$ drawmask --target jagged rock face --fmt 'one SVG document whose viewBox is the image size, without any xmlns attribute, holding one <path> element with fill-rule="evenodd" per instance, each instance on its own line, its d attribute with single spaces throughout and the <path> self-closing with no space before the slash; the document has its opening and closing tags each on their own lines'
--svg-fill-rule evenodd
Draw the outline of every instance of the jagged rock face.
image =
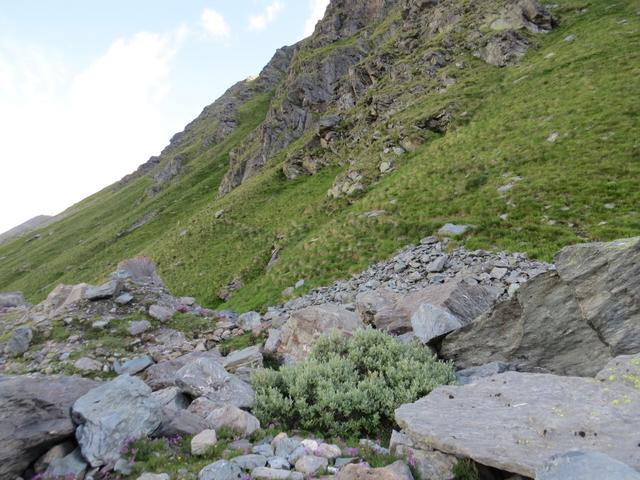
<svg viewBox="0 0 640 480">
<path fill-rule="evenodd" d="M 525 284 L 514 298 L 498 305 L 493 311 L 471 324 L 445 338 L 440 353 L 463 368 L 481 365 L 495 360 L 511 362 L 523 370 L 533 371 L 540 369 L 560 374 L 592 376 L 615 355 L 640 352 L 640 285 L 637 280 L 640 273 L 640 237 L 607 243 L 593 243 L 566 247 L 556 257 L 557 272 L 548 272 Z"/>
<path fill-rule="evenodd" d="M 313 36 L 299 44 L 298 53 L 293 57 L 285 79 L 279 87 L 263 124 L 249 136 L 248 141 L 231 153 L 229 169 L 219 187 L 218 194 L 223 196 L 254 175 L 273 157 L 317 124 L 317 117 L 328 110 L 349 112 L 363 99 L 369 103 L 368 123 L 386 120 L 393 113 L 403 109 L 410 98 L 399 99 L 404 96 L 401 91 L 369 94 L 380 81 L 388 77 L 393 83 L 409 83 L 416 75 L 439 79 L 444 89 L 456 82 L 455 77 L 438 73 L 461 52 L 471 53 L 489 63 L 499 67 L 518 61 L 526 52 L 530 44 L 527 34 L 549 31 L 555 24 L 553 17 L 535 0 L 499 3 L 477 2 L 469 6 L 450 0 L 334 0 L 329 5 Z M 327 163 L 325 155 L 313 155 L 314 140 L 299 151 L 291 152 L 282 168 L 288 179 L 315 173 Z M 446 34 L 440 49 L 435 49 L 418 61 L 406 59 L 407 54 L 420 49 L 424 43 L 442 33 Z M 334 197 L 348 196 L 363 190 L 364 186 L 337 185 L 329 195 Z M 376 25 L 391 18 L 383 33 L 376 31 Z M 398 33 L 392 47 L 384 43 Z M 458 38 L 451 32 L 464 32 L 463 38 Z M 399 17 L 389 17 L 392 12 L 401 12 Z M 326 48 L 339 41 L 343 42 L 332 48 Z M 354 143 L 359 135 L 352 132 Z"/>
<path fill-rule="evenodd" d="M 28 465 L 54 445 L 73 435 L 74 429 L 70 414 L 70 408 L 75 400 L 97 385 L 94 381 L 78 377 L 18 376 L 0 376 L 0 478 L 15 478 L 22 474 Z"/>
</svg>

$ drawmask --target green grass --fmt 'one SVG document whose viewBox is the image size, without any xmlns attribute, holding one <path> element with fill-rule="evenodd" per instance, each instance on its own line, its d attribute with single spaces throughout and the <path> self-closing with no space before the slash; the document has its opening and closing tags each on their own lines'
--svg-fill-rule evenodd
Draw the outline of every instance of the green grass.
<svg viewBox="0 0 640 480">
<path fill-rule="evenodd" d="M 306 281 L 303 291 L 351 274 L 436 230 L 445 222 L 471 223 L 479 227 L 459 241 L 467 247 L 524 251 L 548 261 L 558 249 L 567 244 L 640 235 L 640 20 L 634 0 L 616 2 L 560 0 L 555 13 L 561 17 L 561 27 L 548 34 L 531 37 L 535 44 L 519 65 L 498 69 L 482 62 L 463 50 L 455 51 L 455 60 L 465 62 L 464 70 L 449 65 L 444 70 L 458 82 L 440 94 L 437 80 L 418 74 L 405 85 L 383 78 L 368 96 L 394 93 L 404 105 L 389 121 L 367 126 L 359 117 L 367 108 L 364 98 L 343 121 L 367 139 L 354 146 L 339 145 L 331 165 L 314 176 L 288 181 L 280 171 L 287 153 L 302 145 L 298 141 L 272 159 L 264 170 L 225 197 L 216 199 L 217 187 L 228 165 L 228 153 L 264 120 L 272 95 L 257 96 L 244 105 L 239 128 L 221 144 L 204 150 L 200 143 L 213 119 L 204 121 L 184 148 L 191 155 L 184 174 L 156 196 L 140 201 L 151 180 L 145 176 L 116 192 L 106 189 L 78 204 L 67 218 L 43 230 L 41 239 L 26 244 L 22 238 L 0 247 L 0 290 L 23 290 L 31 301 L 41 300 L 59 282 L 99 281 L 122 259 L 141 253 L 154 257 L 167 284 L 177 295 L 191 295 L 207 306 L 243 310 L 263 308 L 281 300 L 281 291 L 303 277 Z M 348 158 L 367 178 L 367 191 L 349 200 L 331 200 L 325 195 Z M 394 172 L 381 177 L 377 170 L 384 141 L 398 139 L 408 132 L 422 135 L 426 142 L 418 150 L 397 158 Z M 444 109 L 454 114 L 451 129 L 444 135 L 415 131 L 417 121 Z M 217 297 L 218 290 L 239 275 L 246 285 L 224 306 Z M 298 64 L 305 64 L 338 48 L 357 44 L 348 38 L 339 44 L 301 53 Z M 411 53 L 398 55 L 397 61 L 415 64 L 422 54 L 437 47 L 440 37 Z M 117 235 L 150 210 L 158 212 L 151 222 L 127 235 Z M 278 263 L 268 271 L 266 267 L 274 247 L 282 247 Z M 361 213 L 381 209 L 388 215 L 364 219 Z M 496 188 L 511 182 L 515 186 L 503 195 Z M 375 129 L 384 133 L 381 140 L 368 139 Z M 555 144 L 546 140 L 553 131 L 561 134 Z M 391 37 L 380 48 L 388 51 L 394 45 Z M 226 216 L 216 220 L 214 213 L 224 207 Z M 424 88 L 424 95 L 412 94 L 410 88 Z M 568 34 L 576 34 L 575 42 L 563 41 Z"/>
</svg>

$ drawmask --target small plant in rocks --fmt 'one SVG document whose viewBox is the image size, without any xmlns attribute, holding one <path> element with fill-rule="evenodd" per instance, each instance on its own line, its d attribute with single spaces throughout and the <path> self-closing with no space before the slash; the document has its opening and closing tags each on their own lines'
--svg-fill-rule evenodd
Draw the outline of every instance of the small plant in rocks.
<svg viewBox="0 0 640 480">
<path fill-rule="evenodd" d="M 317 343 L 308 359 L 292 366 L 283 367 L 279 370 L 259 370 L 251 379 L 256 392 L 255 413 L 263 424 L 276 422 L 285 428 L 319 432 L 326 435 L 352 437 L 378 434 L 382 428 L 392 427 L 394 410 L 401 404 L 412 402 L 427 394 L 439 385 L 453 383 L 455 379 L 452 364 L 439 361 L 426 349 L 418 344 L 404 344 L 395 338 L 380 331 L 370 329 L 357 332 L 350 338 L 332 334 L 324 337 Z"/>
</svg>

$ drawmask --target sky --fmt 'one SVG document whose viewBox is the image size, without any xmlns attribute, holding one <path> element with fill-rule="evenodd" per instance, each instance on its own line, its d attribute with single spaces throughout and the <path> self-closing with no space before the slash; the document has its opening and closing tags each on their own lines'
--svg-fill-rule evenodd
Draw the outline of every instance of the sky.
<svg viewBox="0 0 640 480">
<path fill-rule="evenodd" d="M 173 134 L 179 131 L 235 82 L 257 74 L 280 46 L 292 44 L 311 34 L 316 23 L 324 13 L 328 0 L 0 0 L 0 233 L 40 214 L 53 215 L 116 181 L 162 150 Z"/>
</svg>

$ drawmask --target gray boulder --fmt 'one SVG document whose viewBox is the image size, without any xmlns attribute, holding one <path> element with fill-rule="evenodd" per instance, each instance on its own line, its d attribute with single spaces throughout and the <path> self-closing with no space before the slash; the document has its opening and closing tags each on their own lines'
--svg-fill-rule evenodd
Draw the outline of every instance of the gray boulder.
<svg viewBox="0 0 640 480">
<path fill-rule="evenodd" d="M 173 360 L 165 361 L 152 365 L 145 370 L 145 382 L 154 390 L 175 386 L 175 377 L 177 372 L 187 364 L 199 358 L 210 358 L 214 360 L 220 360 L 222 357 L 216 349 L 205 352 L 191 352 L 181 356 Z"/>
<path fill-rule="evenodd" d="M 135 336 L 139 335 L 150 329 L 152 327 L 151 323 L 147 320 L 141 320 L 139 321 L 130 321 L 127 328 L 127 331 L 130 335 Z"/>
<path fill-rule="evenodd" d="M 100 286 L 90 286 L 86 288 L 85 294 L 85 298 L 91 301 L 94 301 L 111 298 L 117 295 L 121 288 L 121 283 L 117 280 L 112 280 Z"/>
<path fill-rule="evenodd" d="M 593 327 L 603 341 L 611 350 L 612 356 L 640 353 L 640 272 L 640 237 L 636 237 L 612 242 L 583 244 L 566 247 L 557 254 L 555 260 L 559 276 L 565 284 L 572 288 L 580 310 L 582 320 Z"/>
<path fill-rule="evenodd" d="M 496 361 L 488 364 L 477 367 L 473 367 L 466 369 L 460 370 L 456 372 L 456 377 L 458 384 L 463 385 L 472 383 L 482 378 L 506 372 L 515 370 L 513 365 L 503 362 Z"/>
<path fill-rule="evenodd" d="M 223 360 L 223 365 L 226 370 L 231 373 L 234 373 L 242 368 L 255 368 L 262 367 L 263 361 L 263 357 L 260 351 L 260 347 L 257 345 L 251 346 L 244 349 L 231 352 Z"/>
<path fill-rule="evenodd" d="M 252 470 L 256 468 L 263 467 L 267 464 L 267 459 L 265 456 L 257 454 L 246 454 L 233 458 L 231 461 L 239 466 L 242 470 Z"/>
<path fill-rule="evenodd" d="M 79 425 L 76 431 L 76 438 L 82 450 L 82 454 L 94 468 L 117 461 L 120 457 L 121 451 L 129 440 L 148 436 L 158 427 L 162 418 L 161 405 L 152 395 L 151 389 L 143 382 L 137 378 L 123 375 L 90 391 L 75 402 L 72 408 L 73 419 Z"/>
<path fill-rule="evenodd" d="M 322 335 L 332 331 L 348 335 L 365 326 L 356 313 L 346 310 L 343 306 L 335 304 L 324 304 L 309 307 L 293 312 L 289 320 L 282 328 L 281 342 L 278 348 L 278 353 L 284 357 L 287 362 L 294 362 L 306 358 L 317 341 Z"/>
<path fill-rule="evenodd" d="M 150 317 L 163 323 L 168 322 L 176 313 L 174 309 L 170 307 L 157 304 L 154 304 L 149 307 L 148 313 Z"/>
<path fill-rule="evenodd" d="M 468 368 L 496 361 L 502 361 L 516 365 L 519 371 L 547 371 L 564 375 L 594 376 L 610 358 L 609 349 L 603 344 L 598 335 L 582 318 L 580 307 L 573 294 L 573 289 L 563 283 L 555 272 L 547 272 L 522 285 L 514 297 L 497 305 L 491 312 L 484 315 L 474 322 L 447 336 L 443 341 L 440 351 L 442 357 L 452 360 L 459 367 Z"/>
<path fill-rule="evenodd" d="M 223 427 L 228 428 L 240 435 L 247 437 L 260 428 L 260 423 L 258 419 L 249 413 L 244 411 L 233 405 L 226 405 L 212 411 L 206 418 L 207 422 L 214 428 L 218 430 Z"/>
<path fill-rule="evenodd" d="M 163 408 L 167 408 L 176 411 L 187 409 L 189 406 L 189 399 L 183 394 L 180 391 L 177 387 L 170 387 L 153 392 L 152 395 Z"/>
<path fill-rule="evenodd" d="M 536 473 L 535 480 L 603 480 L 607 479 L 616 480 L 640 480 L 640 473 L 627 465 L 605 454 L 595 451 L 581 451 L 578 450 L 551 457 Z"/>
<path fill-rule="evenodd" d="M 26 326 L 15 328 L 5 348 L 7 353 L 12 356 L 19 356 L 27 351 L 33 337 L 32 329 Z"/>
<path fill-rule="evenodd" d="M 82 456 L 79 448 L 77 448 L 63 458 L 53 460 L 43 475 L 45 479 L 66 479 L 70 478 L 79 480 L 83 478 L 86 470 L 87 470 L 87 464 Z"/>
<path fill-rule="evenodd" d="M 471 227 L 468 225 L 462 225 L 447 223 L 441 227 L 438 231 L 438 235 L 445 237 L 453 237 L 462 235 L 468 231 Z"/>
<path fill-rule="evenodd" d="M 519 370 L 532 371 L 544 370 L 565 375 L 593 376 L 615 355 L 640 353 L 640 281 L 640 237 L 612 242 L 583 244 L 567 247 L 556 256 L 557 272 L 547 272 L 522 285 L 513 298 L 496 306 L 493 311 L 472 324 L 445 337 L 440 354 L 463 368 L 476 366 L 496 360 L 514 363 Z"/>
<path fill-rule="evenodd" d="M 25 299 L 21 292 L 0 292 L 0 308 L 12 308 L 19 307 L 27 305 Z"/>
<path fill-rule="evenodd" d="M 210 358 L 199 358 L 186 365 L 176 372 L 175 383 L 182 391 L 194 397 L 204 396 L 221 406 L 225 404 L 230 404 L 240 407 L 251 407 L 255 399 L 255 393 L 251 386 L 234 375 L 228 373 L 221 364 Z"/>
<path fill-rule="evenodd" d="M 304 476 L 301 472 L 291 472 L 287 470 L 278 469 L 265 467 L 258 467 L 251 472 L 251 480 L 303 480 Z"/>
<path fill-rule="evenodd" d="M 162 419 L 159 428 L 152 434 L 157 437 L 170 437 L 176 435 L 186 436 L 187 435 L 196 435 L 201 432 L 210 428 L 212 426 L 203 418 L 186 410 L 176 410 L 170 407 L 164 407 L 162 410 Z"/>
<path fill-rule="evenodd" d="M 244 478 L 241 468 L 237 464 L 224 460 L 220 460 L 207 466 L 200 471 L 198 475 L 198 480 L 235 480 Z"/>
<path fill-rule="evenodd" d="M 514 372 L 507 372 L 498 376 L 486 377 L 470 385 L 440 387 L 415 403 L 403 405 L 394 412 L 396 421 L 416 444 L 451 454 L 470 458 L 481 464 L 532 478 L 551 455 L 564 453 L 575 448 L 601 451 L 635 468 L 640 468 L 640 456 L 638 452 L 639 435 L 636 427 L 640 421 L 640 391 L 621 383 L 599 382 L 585 378 Z"/>
<path fill-rule="evenodd" d="M 237 326 L 243 329 L 243 330 L 250 331 L 261 326 L 262 318 L 259 313 L 254 311 L 250 311 L 242 314 L 238 317 Z"/>
<path fill-rule="evenodd" d="M 425 343 L 430 341 L 470 323 L 482 314 L 486 312 L 492 307 L 500 292 L 499 291 L 462 280 L 448 282 L 441 285 L 430 286 L 421 292 L 419 300 L 419 305 L 411 317 L 411 323 L 414 333 L 418 339 Z"/>
<path fill-rule="evenodd" d="M 69 410 L 75 400 L 98 384 L 94 381 L 78 377 L 22 376 L 0 376 L 0 478 L 17 478 L 34 461 L 46 452 L 52 446 L 60 443 L 73 435 L 74 429 Z"/>
<path fill-rule="evenodd" d="M 113 367 L 114 371 L 119 375 L 126 374 L 133 375 L 142 371 L 155 363 L 152 358 L 146 355 L 144 356 L 135 358 L 125 361 L 121 363 L 118 361 L 114 362 Z"/>
</svg>

